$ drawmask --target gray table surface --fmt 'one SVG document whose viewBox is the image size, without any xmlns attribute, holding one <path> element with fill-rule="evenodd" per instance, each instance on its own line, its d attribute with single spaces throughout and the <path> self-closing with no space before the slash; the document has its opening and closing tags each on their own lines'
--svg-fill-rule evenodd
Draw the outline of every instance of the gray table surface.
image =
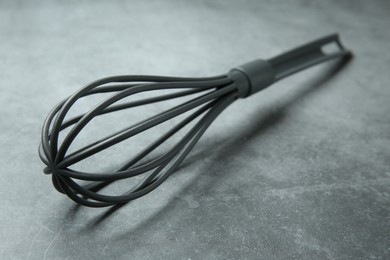
<svg viewBox="0 0 390 260">
<path fill-rule="evenodd" d="M 0 125 L 1 202 L 0 207 L 0 259 L 305 259 L 390 259 L 390 102 L 389 1 L 305 1 L 184 1 L 0 1 Z M 355 58 L 335 75 L 328 76 L 334 64 L 321 65 L 280 82 L 258 95 L 236 102 L 218 118 L 189 156 L 182 167 L 154 192 L 115 211 L 80 207 L 52 187 L 50 178 L 42 173 L 43 165 L 37 155 L 41 125 L 48 111 L 60 100 L 88 82 L 105 76 L 123 74 L 148 74 L 190 76 L 209 76 L 224 73 L 232 67 L 256 58 L 268 58 L 295 46 L 332 32 L 339 32 L 345 45 L 355 52 Z"/>
</svg>

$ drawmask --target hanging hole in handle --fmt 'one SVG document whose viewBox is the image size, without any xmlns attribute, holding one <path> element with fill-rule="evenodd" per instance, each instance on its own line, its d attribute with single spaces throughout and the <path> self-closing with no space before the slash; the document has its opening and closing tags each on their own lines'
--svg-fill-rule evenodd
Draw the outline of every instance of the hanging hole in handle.
<svg viewBox="0 0 390 260">
<path fill-rule="evenodd" d="M 329 43 L 321 47 L 321 51 L 325 54 L 327 55 L 335 53 L 340 51 L 340 47 L 336 42 L 333 42 Z"/>
</svg>

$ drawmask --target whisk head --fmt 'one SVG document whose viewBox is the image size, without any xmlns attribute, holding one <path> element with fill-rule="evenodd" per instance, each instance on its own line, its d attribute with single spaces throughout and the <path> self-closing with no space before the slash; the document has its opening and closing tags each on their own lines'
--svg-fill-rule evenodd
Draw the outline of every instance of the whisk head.
<svg viewBox="0 0 390 260">
<path fill-rule="evenodd" d="M 45 120 L 42 131 L 42 137 L 39 152 L 41 159 L 46 165 L 44 172 L 52 175 L 52 181 L 57 190 L 67 195 L 76 202 L 86 206 L 99 207 L 125 203 L 144 195 L 156 188 L 175 170 L 209 126 L 222 111 L 238 97 L 237 89 L 232 79 L 227 74 L 215 77 L 203 78 L 189 78 L 146 76 L 118 76 L 105 78 L 94 82 L 84 87 L 55 106 Z M 190 99 L 138 122 L 133 123 L 100 139 L 86 144 L 71 153 L 69 149 L 75 141 L 77 135 L 96 117 L 142 106 L 147 104 L 182 98 L 189 97 Z M 82 171 L 74 168 L 75 164 L 152 128 L 157 127 L 166 121 L 175 119 L 184 113 L 186 114 L 169 127 L 134 156 L 125 160 L 114 169 L 102 172 Z M 72 107 L 80 100 L 90 96 L 104 93 L 110 95 L 93 108 L 84 113 L 69 118 L 68 114 Z M 116 181 L 132 178 L 141 175 L 146 175 L 130 189 L 120 195 L 107 195 L 99 192 L 102 188 Z M 148 158 L 153 152 L 169 140 L 174 138 L 182 129 L 186 129 L 177 142 L 169 147 L 163 154 Z M 174 92 L 127 102 L 121 102 L 130 96 L 139 94 L 143 92 L 163 91 L 172 90 Z M 67 131 L 62 139 L 59 135 Z"/>
</svg>

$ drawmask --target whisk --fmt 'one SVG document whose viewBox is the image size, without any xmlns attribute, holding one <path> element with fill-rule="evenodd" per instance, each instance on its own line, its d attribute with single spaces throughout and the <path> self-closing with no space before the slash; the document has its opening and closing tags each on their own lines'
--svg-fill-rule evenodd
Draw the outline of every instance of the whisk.
<svg viewBox="0 0 390 260">
<path fill-rule="evenodd" d="M 102 207 L 126 203 L 142 196 L 152 191 L 170 176 L 188 154 L 209 126 L 223 110 L 239 98 L 245 98 L 260 91 L 275 82 L 292 74 L 319 63 L 333 59 L 351 57 L 351 52 L 345 49 L 341 43 L 337 34 L 332 34 L 296 48 L 268 60 L 258 59 L 232 69 L 226 74 L 214 77 L 196 78 L 127 75 L 108 77 L 90 83 L 56 105 L 48 115 L 43 125 L 39 153 L 40 158 L 47 166 L 44 170 L 44 174 L 51 174 L 54 187 L 60 192 L 65 194 L 77 203 L 92 207 Z M 93 118 L 101 115 L 153 103 L 191 95 L 197 95 L 192 99 L 111 134 L 97 141 L 91 143 L 71 153 L 69 149 L 76 137 Z M 72 169 L 71 166 L 110 147 L 147 130 L 179 116 L 184 113 L 189 114 L 134 156 L 112 171 L 104 172 L 89 172 Z M 114 93 L 110 97 L 105 99 L 86 113 L 67 119 L 66 115 L 76 102 L 81 98 L 100 93 Z M 127 191 L 119 195 L 109 195 L 100 193 L 103 188 L 116 181 L 134 177 L 142 174 L 146 176 Z M 164 153 L 150 159 L 144 159 L 186 126 L 190 128 L 179 141 Z M 141 92 L 161 90 L 164 89 L 176 90 L 176 92 L 153 97 L 149 97 L 126 103 L 119 103 L 122 99 Z M 70 129 L 61 142 L 59 136 L 66 127 Z M 325 48 L 330 45 L 336 46 L 336 50 L 329 52 Z"/>
</svg>

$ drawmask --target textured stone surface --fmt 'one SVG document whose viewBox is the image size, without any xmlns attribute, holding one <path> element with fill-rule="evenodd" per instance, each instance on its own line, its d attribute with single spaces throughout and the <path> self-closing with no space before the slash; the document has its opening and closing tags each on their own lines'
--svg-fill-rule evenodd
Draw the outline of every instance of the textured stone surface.
<svg viewBox="0 0 390 260">
<path fill-rule="evenodd" d="M 0 1 L 0 125 L 1 202 L 0 207 L 0 259 L 328 259 L 390 259 L 390 102 L 389 1 L 305 1 L 171 1 Z M 115 211 L 80 207 L 54 190 L 49 177 L 42 173 L 43 166 L 37 155 L 41 124 L 48 111 L 61 99 L 86 83 L 104 76 L 122 74 L 151 74 L 189 76 L 205 76 L 223 73 L 232 67 L 256 58 L 267 58 L 300 44 L 332 32 L 339 32 L 345 45 L 354 51 L 355 59 L 332 78 L 327 76 L 332 64 L 322 65 L 291 77 L 255 96 L 237 102 L 227 109 L 212 126 L 186 160 L 182 168 L 154 192 Z"/>
</svg>

